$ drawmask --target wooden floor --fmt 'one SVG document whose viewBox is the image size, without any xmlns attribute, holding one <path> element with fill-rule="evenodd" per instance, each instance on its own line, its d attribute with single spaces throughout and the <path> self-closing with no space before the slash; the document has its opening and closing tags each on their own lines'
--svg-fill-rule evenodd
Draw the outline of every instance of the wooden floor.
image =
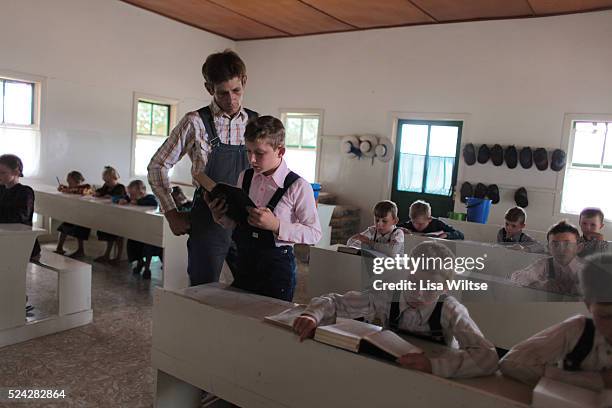
<svg viewBox="0 0 612 408">
<path fill-rule="evenodd" d="M 103 246 L 94 239 L 86 243 L 87 257 L 81 260 L 92 264 L 92 307 L 94 311 L 94 321 L 89 325 L 36 339 L 0 349 L 0 387 L 66 389 L 66 400 L 41 401 L 19 404 L 0 402 L 0 407 L 153 407 L 154 379 L 150 361 L 152 325 L 152 299 L 153 287 L 160 284 L 160 262 L 155 262 L 152 266 L 153 279 L 149 281 L 133 275 L 127 262 L 122 262 L 117 268 L 93 262 L 103 251 Z M 56 274 L 34 270 L 28 277 L 28 296 L 31 304 L 35 306 L 33 318 L 40 318 L 57 312 L 57 279 Z M 294 301 L 305 302 L 306 263 L 298 262 L 298 285 Z M 66 248 L 72 252 L 74 243 L 68 241 Z M 55 244 L 46 244 L 45 249 L 54 250 Z"/>
</svg>

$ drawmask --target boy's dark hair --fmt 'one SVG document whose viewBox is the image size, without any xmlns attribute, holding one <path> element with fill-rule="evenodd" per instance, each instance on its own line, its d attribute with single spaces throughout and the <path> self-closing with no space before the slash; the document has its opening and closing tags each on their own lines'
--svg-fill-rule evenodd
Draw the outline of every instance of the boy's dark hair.
<svg viewBox="0 0 612 408">
<path fill-rule="evenodd" d="M 604 220 L 604 215 L 603 211 L 599 208 L 595 207 L 588 207 L 584 209 L 583 209 L 580 214 L 580 219 L 583 217 L 588 218 L 599 217 L 601 223 L 603 226 Z"/>
<path fill-rule="evenodd" d="M 85 180 L 84 176 L 78 171 L 74 170 L 72 171 L 70 171 L 67 175 L 67 180 L 68 178 L 72 179 L 78 183 L 83 183 Z"/>
<path fill-rule="evenodd" d="M 418 217 L 431 217 L 431 207 L 429 203 L 423 200 L 417 200 L 412 203 L 409 209 L 409 215 L 410 219 Z"/>
<path fill-rule="evenodd" d="M 120 176 L 118 172 L 114 167 L 110 166 L 105 166 L 102 174 L 105 175 L 105 174 L 109 174 L 118 181 L 120 178 Z"/>
<path fill-rule="evenodd" d="M 397 204 L 392 201 L 388 200 L 384 200 L 379 202 L 374 206 L 373 211 L 375 217 L 383 218 L 387 216 L 390 212 L 394 219 L 397 218 L 398 211 Z"/>
<path fill-rule="evenodd" d="M 521 224 L 525 224 L 526 218 L 526 213 L 524 209 L 522 207 L 516 206 L 516 207 L 509 208 L 505 214 L 505 220 L 509 221 L 510 222 L 520 222 Z"/>
<path fill-rule="evenodd" d="M 246 67 L 244 63 L 237 53 L 229 49 L 209 55 L 202 67 L 202 74 L 206 82 L 215 85 L 232 79 L 237 77 L 242 80 L 246 75 Z"/>
<path fill-rule="evenodd" d="M 21 160 L 18 156 L 11 154 L 4 154 L 0 156 L 0 164 L 4 165 L 13 171 L 18 170 L 19 172 L 19 177 L 23 177 L 23 164 Z"/>
<path fill-rule="evenodd" d="M 285 129 L 282 122 L 278 119 L 272 116 L 260 116 L 249 121 L 246 127 L 244 136 L 246 141 L 250 142 L 254 142 L 262 140 L 266 140 L 275 149 L 284 145 L 285 141 Z"/>
<path fill-rule="evenodd" d="M 565 220 L 563 220 L 555 224 L 548 230 L 547 235 L 547 240 L 550 241 L 550 236 L 563 233 L 570 233 L 575 234 L 577 242 L 580 238 L 580 234 L 577 228 L 573 225 L 569 223 Z"/>
<path fill-rule="evenodd" d="M 146 187 L 145 183 L 141 180 L 136 179 L 138 180 L 133 180 L 128 184 L 128 188 L 137 188 L 142 191 L 146 192 Z"/>
<path fill-rule="evenodd" d="M 608 303 L 612 302 L 612 254 L 606 253 L 602 253 L 589 256 L 585 260 L 585 267 L 579 271 L 579 278 L 585 302 L 590 303 Z"/>
</svg>

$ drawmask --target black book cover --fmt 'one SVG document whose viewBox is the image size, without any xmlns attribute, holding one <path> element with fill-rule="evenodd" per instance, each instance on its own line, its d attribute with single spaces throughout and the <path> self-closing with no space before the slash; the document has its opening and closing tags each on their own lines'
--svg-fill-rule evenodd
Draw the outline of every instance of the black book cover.
<svg viewBox="0 0 612 408">
<path fill-rule="evenodd" d="M 216 185 L 210 193 L 211 198 L 213 199 L 217 198 L 224 199 L 227 204 L 227 211 L 226 215 L 235 221 L 240 224 L 247 224 L 248 214 L 247 207 L 256 207 L 256 206 L 246 193 L 240 188 L 222 183 L 217 183 Z"/>
</svg>

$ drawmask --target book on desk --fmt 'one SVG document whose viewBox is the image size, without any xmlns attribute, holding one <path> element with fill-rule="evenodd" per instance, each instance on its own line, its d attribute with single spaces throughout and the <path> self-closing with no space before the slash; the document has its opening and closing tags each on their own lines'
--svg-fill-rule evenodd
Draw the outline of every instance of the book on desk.
<svg viewBox="0 0 612 408">
<path fill-rule="evenodd" d="M 356 353 L 363 353 L 393 361 L 405 354 L 412 353 L 424 353 L 421 349 L 415 346 L 392 331 L 386 330 L 379 326 L 351 319 L 338 318 L 335 324 L 320 326 L 316 328 L 314 339 L 316 341 Z M 263 317 L 265 322 L 292 329 L 294 320 L 306 310 L 306 305 L 299 305 L 275 315 Z"/>
<path fill-rule="evenodd" d="M 549 378 L 543 376 L 534 389 L 532 403 L 533 408 L 607 408 L 612 407 L 612 390 L 605 390 L 598 392 Z"/>
</svg>

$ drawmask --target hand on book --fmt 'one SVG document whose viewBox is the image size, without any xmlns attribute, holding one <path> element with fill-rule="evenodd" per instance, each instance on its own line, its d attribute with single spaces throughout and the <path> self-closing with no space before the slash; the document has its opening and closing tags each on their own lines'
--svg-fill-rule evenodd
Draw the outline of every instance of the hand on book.
<svg viewBox="0 0 612 408">
<path fill-rule="evenodd" d="M 280 222 L 269 208 L 264 207 L 262 208 L 248 208 L 249 215 L 248 219 L 248 223 L 252 226 L 258 228 L 271 231 L 276 234 L 279 232 Z"/>
<path fill-rule="evenodd" d="M 423 354 L 417 353 L 410 353 L 402 356 L 396 361 L 403 367 L 429 373 L 432 373 L 432 367 L 431 362 L 428 357 Z"/>
<path fill-rule="evenodd" d="M 299 340 L 302 341 L 307 338 L 313 338 L 314 334 L 317 327 L 317 323 L 316 319 L 311 316 L 305 315 L 301 315 L 295 319 L 293 325 L 293 329 L 299 336 Z"/>
<path fill-rule="evenodd" d="M 204 193 L 204 200 L 208 205 L 214 220 L 217 223 L 221 223 L 221 221 L 226 214 L 228 207 L 226 201 L 222 198 L 217 198 L 210 200 L 209 193 Z"/>
<path fill-rule="evenodd" d="M 365 243 L 367 244 L 372 242 L 368 237 L 363 234 L 356 234 L 353 238 L 356 240 L 361 241 L 359 242 Z"/>
</svg>

